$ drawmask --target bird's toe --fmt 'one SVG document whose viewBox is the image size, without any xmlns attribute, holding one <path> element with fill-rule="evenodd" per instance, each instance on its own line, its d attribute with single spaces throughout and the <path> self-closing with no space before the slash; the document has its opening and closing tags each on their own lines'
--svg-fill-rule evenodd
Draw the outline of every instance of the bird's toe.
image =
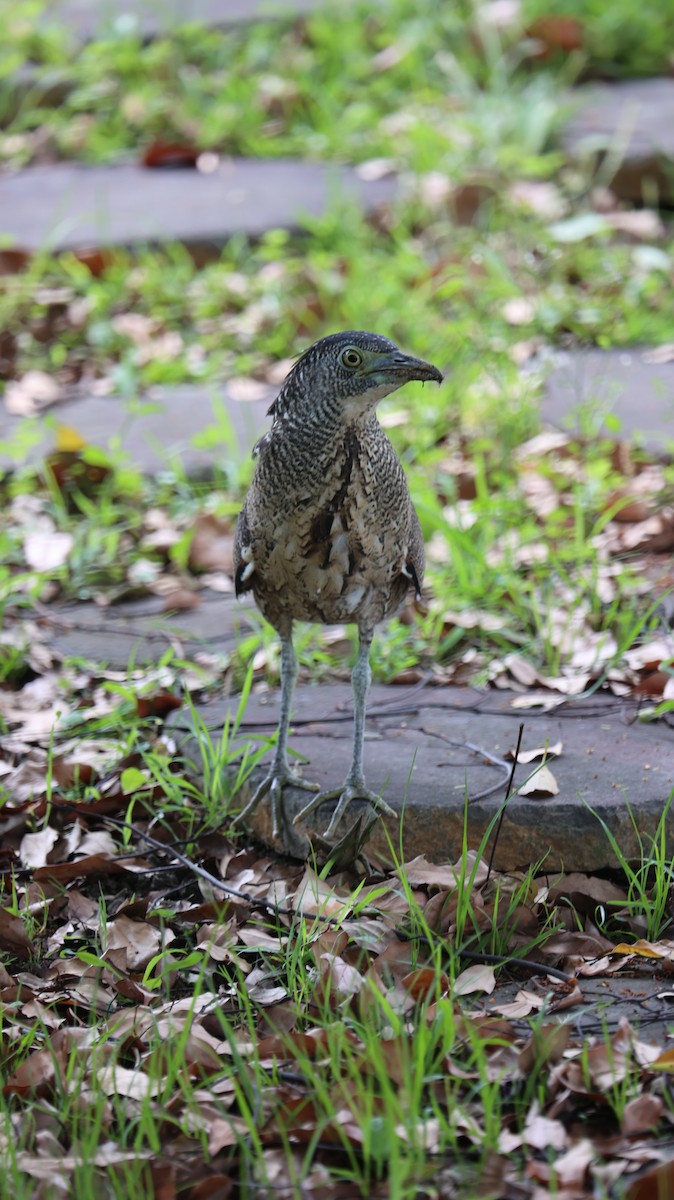
<svg viewBox="0 0 674 1200">
<path fill-rule="evenodd" d="M 281 816 L 283 792 L 285 787 L 295 787 L 302 790 L 317 791 L 319 785 L 305 779 L 285 766 L 278 766 L 274 765 L 258 786 L 248 802 L 235 817 L 232 823 L 235 826 L 243 822 L 254 812 L 265 797 L 269 795 L 271 804 L 272 822 L 272 833 L 274 838 L 278 838 L 280 834 Z"/>
<path fill-rule="evenodd" d="M 382 796 L 368 788 L 362 780 L 351 782 L 347 779 L 341 787 L 320 792 L 294 816 L 293 824 L 297 824 L 325 803 L 336 799 L 337 803 L 323 837 L 328 839 L 333 835 L 349 805 L 355 800 L 363 800 L 369 802 L 378 814 L 397 817 L 395 810 L 383 800 Z"/>
</svg>

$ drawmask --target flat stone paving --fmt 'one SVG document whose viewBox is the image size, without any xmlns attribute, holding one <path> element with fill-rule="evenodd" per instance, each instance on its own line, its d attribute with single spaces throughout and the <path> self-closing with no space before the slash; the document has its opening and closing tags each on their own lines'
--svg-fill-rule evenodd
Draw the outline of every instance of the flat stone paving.
<svg viewBox="0 0 674 1200">
<path fill-rule="evenodd" d="M 499 837 L 496 863 L 507 869 L 546 858 L 547 867 L 592 871 L 613 863 L 611 851 L 592 806 L 611 829 L 627 858 L 641 853 L 626 802 L 638 813 L 638 829 L 647 845 L 674 785 L 674 731 L 666 725 L 638 723 L 636 703 L 600 695 L 584 701 L 567 701 L 549 713 L 513 708 L 513 692 L 454 688 L 374 686 L 370 696 L 366 740 L 367 781 L 399 812 L 405 804 L 402 847 L 407 858 L 422 853 L 435 862 L 457 857 L 461 846 L 465 799 L 468 795 L 468 844 L 476 846 L 505 795 L 508 772 L 507 753 L 514 748 L 520 722 L 524 723 L 524 750 L 563 741 L 562 756 L 549 763 L 559 787 L 558 795 L 518 797 L 510 801 Z M 93 604 L 52 606 L 40 620 L 44 639 L 60 652 L 119 669 L 160 659 L 171 645 L 178 656 L 189 658 L 202 651 L 222 654 L 225 662 L 259 620 L 253 604 L 236 602 L 233 596 L 204 592 L 200 606 L 185 613 L 165 614 L 161 598 L 151 598 L 102 609 Z M 352 730 L 352 698 L 349 684 L 301 685 L 296 693 L 291 746 L 310 763 L 303 773 L 326 788 L 343 780 L 350 757 Z M 278 718 L 279 688 L 260 687 L 249 701 L 241 738 L 266 740 L 274 734 Z M 285 850 L 303 857 L 308 843 L 290 821 L 308 796 L 292 788 L 286 792 L 288 820 L 284 835 Z M 237 698 L 200 705 L 197 710 L 216 740 Z M 169 724 L 187 758 L 199 762 L 187 711 L 178 711 Z M 262 804 L 251 825 L 260 840 L 272 845 L 268 806 Z M 385 851 L 384 823 L 375 828 L 374 850 Z M 321 832 L 328 823 L 330 805 L 310 825 Z M 518 786 L 533 768 L 520 765 L 516 779 Z M 494 786 L 496 791 L 480 800 L 477 794 Z M 385 823 L 397 842 L 396 823 Z M 251 793 L 245 785 L 241 802 Z"/>
<path fill-rule="evenodd" d="M 637 202 L 672 204 L 674 196 L 674 78 L 654 78 L 591 86 L 574 94 L 579 107 L 566 125 L 562 139 L 564 148 L 570 157 L 591 164 L 601 162 L 604 167 L 604 182 L 622 199 Z"/>
<path fill-rule="evenodd" d="M 54 423 L 73 426 L 88 444 L 99 447 L 110 453 L 120 451 L 142 472 L 152 474 L 179 466 L 189 477 L 198 477 L 249 453 L 255 441 L 268 425 L 267 409 L 277 393 L 277 387 L 261 388 L 253 399 L 242 399 L 227 385 L 214 383 L 207 385 L 186 384 L 172 387 L 154 387 L 138 398 L 138 415 L 131 415 L 125 398 L 115 395 L 104 397 L 85 395 L 59 403 L 36 417 L 25 418 L 10 414 L 0 401 L 0 442 L 13 442 L 27 422 L 36 437 L 22 461 L 38 464 L 54 446 Z M 234 445 L 216 441 L 208 446 L 195 445 L 203 431 L 218 425 L 217 406 L 223 407 L 232 426 Z M 17 464 L 10 451 L 0 449 L 0 469 L 10 469 Z"/>
<path fill-rule="evenodd" d="M 164 600 L 156 595 L 103 608 L 92 602 L 51 606 L 39 620 L 46 641 L 64 656 L 80 657 L 112 669 L 124 670 L 130 665 L 157 662 L 171 646 L 180 657 L 192 658 L 201 651 L 227 656 L 232 653 L 243 635 L 257 626 L 259 619 L 252 603 L 236 601 L 233 594 L 219 594 L 206 590 L 197 594 L 200 602 L 195 608 L 179 613 L 167 612 Z M 18 612 L 15 617 L 20 620 L 24 614 Z"/>
<path fill-rule="evenodd" d="M 476 848 L 504 798 L 510 766 L 504 759 L 515 747 L 520 722 L 524 722 L 523 750 L 563 741 L 563 754 L 549 764 L 560 790 L 556 797 L 516 796 L 509 803 L 498 839 L 495 864 L 505 870 L 545 860 L 546 869 L 594 870 L 616 863 L 604 832 L 589 806 L 606 822 L 627 858 L 640 858 L 639 842 L 626 803 L 638 812 L 638 830 L 645 845 L 655 831 L 674 784 L 674 732 L 664 726 L 636 723 L 636 704 L 603 696 L 563 705 L 542 715 L 513 708 L 513 693 L 447 687 L 416 689 L 374 686 L 370 696 L 366 741 L 366 778 L 398 813 L 404 808 L 402 843 L 406 859 L 422 853 L 434 861 L 456 860 L 461 851 L 466 796 L 468 844 Z M 302 773 L 325 788 L 337 786 L 347 773 L 353 729 L 350 686 L 337 684 L 299 686 L 295 699 L 291 748 L 310 761 Z M 269 736 L 277 728 L 279 693 L 277 688 L 250 697 L 241 737 Z M 287 819 L 283 842 L 285 849 L 302 856 L 308 846 L 291 820 L 309 798 L 307 792 L 288 788 L 284 794 Z M 235 711 L 236 699 L 197 706 L 200 717 L 217 737 L 228 713 Z M 178 712 L 169 722 L 188 758 L 199 763 L 188 715 Z M 262 803 L 250 821 L 253 830 L 266 844 L 273 845 L 268 804 Z M 376 825 L 370 845 L 374 851 L 387 852 L 384 824 L 397 847 L 397 823 L 389 819 Z M 308 827 L 323 832 L 333 805 L 326 805 Z M 525 781 L 534 768 L 518 766 L 516 787 Z M 481 799 L 478 795 L 495 784 L 494 794 Z M 257 768 L 252 786 L 264 775 L 264 768 Z M 250 796 L 250 787 L 243 785 L 241 802 Z M 674 853 L 674 829 L 667 853 Z M 497 766 L 484 755 L 502 760 Z"/>
<path fill-rule="evenodd" d="M 48 247 L 54 250 L 178 241 L 196 249 L 219 245 L 235 234 L 257 237 L 274 228 L 299 229 L 304 215 L 321 216 L 335 198 L 344 195 L 370 213 L 394 196 L 398 184 L 391 178 L 364 182 L 355 169 L 328 164 L 282 159 L 222 159 L 211 174 L 192 169 L 147 168 L 130 163 L 102 167 L 65 163 L 30 167 L 12 174 L 0 175 L 0 233 L 22 249 L 32 251 Z"/>
<path fill-rule="evenodd" d="M 82 396 L 60 403 L 29 422 L 39 434 L 25 459 L 37 464 L 54 445 L 53 423 L 73 425 L 88 443 L 109 451 L 118 445 L 140 469 L 151 474 L 180 462 L 182 469 L 192 477 L 211 472 L 215 466 L 226 464 L 228 458 L 245 455 L 268 426 L 267 410 L 279 389 L 260 386 L 252 399 L 244 399 L 238 388 L 216 383 L 153 388 L 138 399 L 150 410 L 131 417 L 123 397 Z M 674 439 L 674 362 L 655 363 L 648 361 L 651 351 L 640 347 L 627 349 L 559 351 L 545 383 L 541 403 L 541 420 L 566 429 L 583 427 L 600 428 L 606 415 L 611 413 L 621 421 L 621 436 L 638 438 L 654 453 L 671 452 Z M 223 405 L 235 435 L 235 445 L 195 445 L 195 438 L 218 423 L 214 405 Z M 26 419 L 9 414 L 0 403 L 0 442 L 13 441 Z M 11 469 L 16 461 L 8 451 L 0 451 L 0 469 Z"/>
<path fill-rule="evenodd" d="M 113 2 L 109 0 L 51 0 L 41 18 L 45 22 L 67 26 L 77 38 L 85 40 L 131 23 L 146 37 L 166 32 L 176 25 L 187 22 L 197 22 L 215 27 L 222 27 L 276 18 L 289 15 L 301 15 L 325 4 L 325 0 L 125 0 Z"/>
<path fill-rule="evenodd" d="M 618 418 L 621 424 L 619 436 L 627 438 L 637 437 L 654 453 L 672 452 L 674 445 L 674 362 L 649 362 L 653 351 L 643 347 L 606 350 L 594 349 L 559 352 L 555 358 L 555 364 L 546 380 L 541 406 L 541 420 L 566 429 L 583 427 L 600 430 L 608 413 Z"/>
</svg>

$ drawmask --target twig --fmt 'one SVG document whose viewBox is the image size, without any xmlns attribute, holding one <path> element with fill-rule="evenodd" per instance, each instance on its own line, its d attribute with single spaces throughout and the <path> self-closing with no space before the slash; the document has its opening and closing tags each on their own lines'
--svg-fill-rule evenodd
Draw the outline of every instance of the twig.
<svg viewBox="0 0 674 1200">
<path fill-rule="evenodd" d="M 487 873 L 485 884 L 489 881 L 492 870 L 494 857 L 506 809 L 512 793 L 515 773 L 517 765 L 523 737 L 524 724 L 520 723 L 512 768 L 505 797 L 498 820 L 494 836 L 492 848 L 489 860 Z"/>
<path fill-rule="evenodd" d="M 510 965 L 526 969 L 537 975 L 549 976 L 565 983 L 571 983 L 574 977 L 558 969 L 537 961 L 517 958 L 508 956 L 477 952 L 458 949 L 459 956 L 480 963 L 500 965 Z"/>
<path fill-rule="evenodd" d="M 500 767 L 505 773 L 504 778 L 508 777 L 510 769 L 505 760 L 492 754 L 480 746 L 466 740 L 454 739 L 440 731 L 424 727 L 420 731 L 427 736 L 434 737 L 457 748 L 464 748 L 486 760 L 489 764 Z M 496 783 L 480 792 L 468 797 L 467 803 L 474 803 L 491 795 L 501 787 L 503 780 L 498 780 Z"/>
</svg>

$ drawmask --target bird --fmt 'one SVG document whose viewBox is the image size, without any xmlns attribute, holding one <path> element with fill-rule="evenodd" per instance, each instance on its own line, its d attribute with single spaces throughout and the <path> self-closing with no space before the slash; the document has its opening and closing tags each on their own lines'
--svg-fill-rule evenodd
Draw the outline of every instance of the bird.
<svg viewBox="0 0 674 1200">
<path fill-rule="evenodd" d="M 274 755 L 267 774 L 235 820 L 244 821 L 269 795 L 274 839 L 279 839 L 285 787 L 319 792 L 296 815 L 295 824 L 330 800 L 338 801 L 323 836 L 330 840 L 352 800 L 367 800 L 378 814 L 396 815 L 383 798 L 365 785 L 363 750 L 367 696 L 371 680 L 370 649 L 375 627 L 401 609 L 411 586 L 419 598 L 425 565 L 423 536 L 401 463 L 375 412 L 378 402 L 411 380 L 442 382 L 442 373 L 431 363 L 403 352 L 388 337 L 365 331 L 344 331 L 325 336 L 309 347 L 294 363 L 268 413 L 272 425 L 253 448 L 254 474 L 237 521 L 233 560 L 236 595 L 252 591 L 255 603 L 280 637 L 280 711 Z M 354 727 L 351 762 L 343 784 L 324 792 L 290 768 L 287 749 L 290 720 L 298 663 L 293 644 L 294 621 L 358 626 L 358 652 L 352 672 Z"/>
</svg>

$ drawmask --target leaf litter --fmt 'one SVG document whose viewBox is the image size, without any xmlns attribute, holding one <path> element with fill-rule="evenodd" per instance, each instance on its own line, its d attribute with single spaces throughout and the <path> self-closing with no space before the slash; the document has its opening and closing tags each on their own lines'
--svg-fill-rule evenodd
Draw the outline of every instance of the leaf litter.
<svg viewBox="0 0 674 1200">
<path fill-rule="evenodd" d="M 437 1197 L 484 1185 L 485 1088 L 499 1087 L 499 1132 L 490 1152 L 501 1173 L 500 1196 L 591 1195 L 606 1179 L 631 1178 L 637 1168 L 662 1166 L 659 1142 L 670 1126 L 671 1053 L 661 1019 L 651 1035 L 605 1009 L 586 988 L 619 976 L 632 979 L 637 995 L 651 972 L 669 972 L 674 943 L 641 939 L 626 887 L 607 879 L 577 874 L 540 875 L 530 880 L 496 871 L 471 851 L 452 864 L 434 864 L 420 856 L 393 869 L 377 863 L 330 872 L 269 856 L 209 828 L 189 827 L 141 772 L 123 762 L 101 774 L 98 802 L 68 786 L 34 784 L 31 798 L 7 801 L 0 816 L 5 886 L 0 921 L 4 1089 L 16 1168 L 36 1182 L 57 1179 L 55 1194 L 69 1194 L 79 1166 L 75 1130 L 84 1113 L 104 1115 L 88 1160 L 94 1178 L 129 1160 L 123 1125 L 145 1113 L 157 1129 L 158 1145 L 139 1143 L 133 1162 L 146 1162 L 154 1180 L 165 1170 L 170 1194 L 199 1198 L 215 1176 L 223 1195 L 241 1195 L 252 1179 L 265 1195 L 291 1195 L 299 1178 L 302 1196 L 391 1195 L 393 1162 L 409 1173 L 410 1197 Z M 458 1191 L 441 1191 L 446 1173 L 458 1173 Z M 373 1143 L 373 1127 L 388 1130 L 380 1152 Z M 343 1190 L 344 1173 L 360 1180 L 360 1191 Z M 534 1100 L 525 1083 L 532 1071 L 537 1080 Z M 25 1120 L 39 1106 L 42 1126 Z M 498 962 L 488 961 L 494 939 L 499 945 Z M 254 1096 L 253 1118 L 245 1096 Z"/>
<path fill-rule="evenodd" d="M 536 949 L 536 962 L 570 971 L 581 982 L 567 985 L 514 965 L 506 971 L 513 999 L 492 966 L 452 961 L 459 869 L 417 862 L 365 882 L 377 895 L 363 908 L 363 880 L 343 872 L 327 881 L 224 842 L 215 859 L 224 884 L 245 894 L 204 893 L 185 868 L 173 866 L 168 884 L 161 881 L 167 865 L 132 834 L 130 842 L 94 824 L 105 819 L 86 804 L 60 809 L 46 798 L 47 763 L 39 747 L 69 703 L 56 666 L 41 689 L 26 684 L 2 694 L 14 744 L 36 754 L 22 795 L 16 788 L 26 757 L 9 769 L 8 789 L 17 802 L 3 810 L 5 870 L 14 874 L 13 906 L 0 914 L 0 945 L 4 951 L 5 1097 L 10 1104 L 17 1168 L 37 1181 L 59 1179 L 66 1195 L 78 1168 L 67 1120 L 49 1139 L 23 1129 L 23 1117 L 38 1101 L 45 1118 L 56 1120 L 66 1093 L 83 1113 L 94 1108 L 101 1093 L 131 1120 L 146 1106 L 163 1132 L 160 1152 L 143 1147 L 130 1154 L 110 1121 L 89 1161 L 102 1180 L 109 1167 L 146 1158 L 155 1180 L 165 1170 L 170 1194 L 201 1196 L 208 1180 L 219 1179 L 220 1194 L 239 1194 L 253 1170 L 269 1195 L 293 1195 L 293 1180 L 302 1175 L 302 1196 L 352 1196 L 338 1181 L 355 1160 L 367 1181 L 361 1194 L 388 1196 L 392 1142 L 375 1171 L 367 1122 L 384 1120 L 388 1102 L 381 1071 L 373 1069 L 366 1020 L 385 1011 L 396 1018 L 384 1031 L 381 1050 L 387 1073 L 404 1091 L 420 1040 L 442 1020 L 456 1024 L 456 1034 L 424 1083 L 422 1115 L 407 1106 L 391 1135 L 403 1160 L 411 1144 L 424 1147 L 425 1166 L 415 1163 L 415 1196 L 437 1196 L 445 1172 L 488 1184 L 483 1162 L 484 1115 L 476 1080 L 495 1080 L 514 1097 L 501 1111 L 501 1132 L 489 1163 L 504 1196 L 591 1195 L 598 1185 L 649 1165 L 654 1196 L 660 1184 L 660 1153 L 652 1132 L 666 1136 L 670 1110 L 666 1039 L 643 1042 L 627 1023 L 608 1037 L 600 1025 L 589 1039 L 574 1027 L 536 1024 L 583 1006 L 583 981 L 628 971 L 644 951 L 598 934 L 592 918 L 600 900 L 592 880 L 541 880 L 526 913 L 539 927 L 558 917 L 559 896 L 582 898 L 583 936 L 567 928 Z M 555 679 L 540 674 L 522 657 L 509 656 L 501 668 L 510 685 L 563 692 L 598 677 L 575 666 Z M 632 649 L 621 681 L 635 688 L 674 657 L 667 635 Z M 105 779 L 105 813 L 124 817 L 129 798 L 114 770 L 119 748 L 113 744 L 94 755 L 96 774 Z M 537 1103 L 520 1104 L 528 1047 L 561 1027 L 567 1040 L 562 1051 L 534 1056 L 540 1085 Z M 204 550 L 196 537 L 194 568 L 227 567 L 228 528 L 203 522 Z M 112 712 L 116 702 L 94 677 L 78 682 L 77 712 L 82 720 Z M 261 1143 L 256 1167 L 250 1168 L 252 1132 L 233 1079 L 243 1069 L 254 1083 Z M 433 921 L 434 947 L 407 941 L 417 907 Z M 498 879 L 483 866 L 472 878 L 471 902 L 478 909 Z M 172 687 L 164 674 L 138 671 L 132 684 L 151 695 Z M 286 964 L 298 947 L 306 958 L 300 994 Z M 192 855 L 213 865 L 212 837 L 192 844 Z M 503 949 L 515 957 L 527 937 L 515 927 Z M 74 738 L 75 774 L 92 764 Z M 668 962 L 672 947 L 655 943 L 651 956 Z M 180 1053 L 185 1079 L 175 1079 L 171 1052 Z M 471 1048 L 479 1036 L 485 1061 L 477 1068 Z M 634 1092 L 621 1107 L 616 1095 L 627 1081 Z M 346 1085 L 355 1076 L 366 1081 L 365 1093 Z M 629 928 L 629 906 L 624 895 L 624 927 Z M 439 970 L 438 949 L 448 957 Z M 315 1072 L 326 1082 L 319 1093 Z"/>
<path fill-rule="evenodd" d="M 176 812 L 123 733 L 109 731 L 124 707 L 145 725 L 146 745 L 170 763 L 160 730 L 188 677 L 185 668 L 153 667 L 117 672 L 67 664 L 45 642 L 45 627 L 23 618 L 2 629 L 0 647 L 28 664 L 0 688 L 0 780 L 7 798 L 0 819 L 5 886 L 0 917 L 5 1093 L 18 1168 L 37 1182 L 56 1178 L 67 1195 L 79 1165 L 71 1143 L 76 1116 L 106 1101 L 134 1121 L 144 1105 L 158 1128 L 160 1149 L 141 1148 L 132 1157 L 182 1195 L 200 1197 L 213 1177 L 224 1195 L 242 1193 L 250 1182 L 288 1196 L 301 1176 L 303 1196 L 353 1196 L 340 1182 L 345 1172 L 361 1176 L 361 1194 L 389 1196 L 393 1162 L 407 1162 L 414 1198 L 459 1194 L 495 1172 L 502 1196 L 584 1195 L 652 1164 L 653 1189 L 670 1120 L 671 1055 L 661 1024 L 674 952 L 669 941 L 647 941 L 625 888 L 609 880 L 571 874 L 533 878 L 507 915 L 500 901 L 521 883 L 469 854 L 455 865 L 414 860 L 393 871 L 376 862 L 358 871 L 350 864 L 366 830 L 344 846 L 331 875 L 277 860 L 210 831 Z M 548 637 L 561 656 L 558 674 L 545 673 L 519 651 L 490 658 L 489 682 L 519 692 L 514 704 L 550 706 L 591 687 L 668 701 L 674 641 L 666 628 L 631 643 L 616 664 L 617 643 L 595 629 L 595 613 L 561 588 L 548 616 Z M 625 548 L 638 557 L 633 588 L 647 595 L 663 571 L 670 519 L 664 472 L 618 447 L 611 451 L 622 475 L 596 539 L 600 550 L 597 592 L 611 604 Z M 143 518 L 142 546 L 162 561 L 162 571 L 127 573 L 133 586 L 169 597 L 182 589 L 186 609 L 231 568 L 232 523 L 208 511 L 175 522 L 162 508 L 149 508 Z M 516 456 L 521 487 L 542 538 L 550 512 L 572 508 L 574 488 L 587 482 L 585 453 L 577 440 L 555 432 L 529 441 Z M 33 497 L 17 497 L 12 514 L 24 533 L 26 564 L 38 571 L 44 538 L 56 569 L 66 568 L 73 543 Z M 633 977 L 636 996 L 658 974 L 658 1031 L 649 1042 L 625 1019 L 609 1021 L 610 981 Z M 544 800 L 558 789 L 550 763 L 564 750 L 558 743 L 518 755 L 530 775 L 518 792 Z M 109 1167 L 128 1161 L 122 1127 L 107 1116 L 89 1161 L 102 1180 Z M 444 633 L 459 629 L 496 637 L 509 625 L 503 615 L 468 609 L 443 615 Z M 496 1081 L 506 1091 L 487 1171 L 483 1087 Z M 470 645 L 448 666 L 434 665 L 437 681 L 470 679 L 485 663 Z M 549 549 L 534 542 L 507 545 L 506 534 L 489 551 L 494 560 L 517 553 L 524 572 Z M 452 473 L 470 490 L 470 453 L 458 445 L 452 451 Z M 45 1138 L 23 1120 L 36 1103 L 58 1131 Z M 221 664 L 204 662 L 196 676 L 202 690 L 221 680 Z M 372 1121 L 383 1123 L 396 1113 L 383 1150 L 372 1149 Z M 187 532 L 186 577 L 169 556 Z M 428 1063 L 422 1050 L 443 1026 L 443 1041 Z M 236 1081 L 243 1072 L 254 1100 L 254 1119 Z M 536 1070 L 537 1101 L 526 1096 L 526 1073 Z M 270 667 L 263 647 L 254 658 L 258 675 Z M 54 476 L 67 494 L 72 485 L 68 473 Z M 499 945 L 499 963 L 487 962 L 492 941 Z M 208 880 L 190 870 L 190 862 L 206 866 Z M 395 1105 L 386 1087 L 392 1078 L 399 1086 Z"/>
</svg>

